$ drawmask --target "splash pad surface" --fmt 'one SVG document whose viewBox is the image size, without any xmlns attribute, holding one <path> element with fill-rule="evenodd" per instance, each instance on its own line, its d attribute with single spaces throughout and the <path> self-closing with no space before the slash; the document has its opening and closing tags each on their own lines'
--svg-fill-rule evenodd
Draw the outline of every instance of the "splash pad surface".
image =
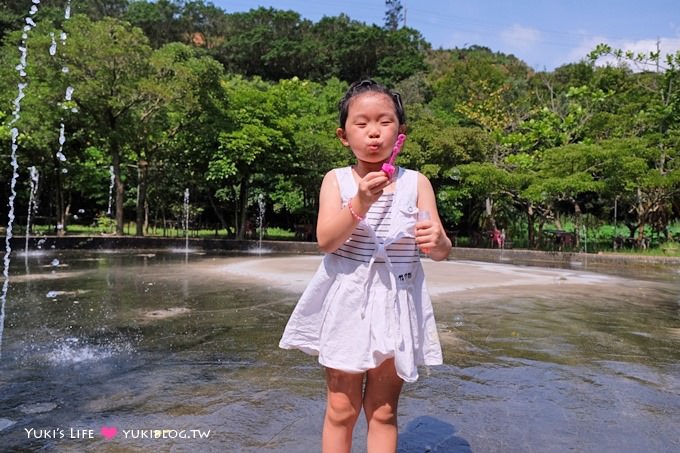
<svg viewBox="0 0 680 453">
<path fill-rule="evenodd" d="M 313 357 L 276 347 L 287 318 L 321 257 L 315 256 L 217 256 L 160 252 L 80 252 L 57 252 L 28 256 L 24 268 L 18 260 L 12 276 L 0 370 L 0 437 L 8 448 L 68 451 L 134 450 L 183 451 L 318 451 L 324 403 L 323 373 Z M 441 451 L 667 451 L 679 449 L 676 430 L 680 415 L 680 284 L 677 271 L 638 279 L 576 270 L 535 268 L 470 262 L 425 262 L 445 357 L 445 365 L 421 370 L 421 380 L 405 387 L 400 406 L 400 452 L 418 452 L 437 447 Z M 364 451 L 365 425 L 362 418 L 356 430 L 355 451 Z"/>
</svg>

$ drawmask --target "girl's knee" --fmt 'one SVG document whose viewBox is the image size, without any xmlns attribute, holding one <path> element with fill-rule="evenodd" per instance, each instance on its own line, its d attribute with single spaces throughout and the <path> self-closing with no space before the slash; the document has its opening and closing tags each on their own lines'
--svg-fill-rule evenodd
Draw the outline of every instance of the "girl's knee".
<svg viewBox="0 0 680 453">
<path fill-rule="evenodd" d="M 327 404 L 326 417 L 327 421 L 336 426 L 353 426 L 358 418 L 360 408 L 355 407 L 349 399 L 343 396 L 333 395 L 329 395 Z"/>
<path fill-rule="evenodd" d="M 327 369 L 327 408 L 326 415 L 327 421 L 336 426 L 353 426 L 357 419 L 361 410 L 362 402 L 362 398 L 363 374 L 351 374 L 331 369 Z"/>
<path fill-rule="evenodd" d="M 364 407 L 368 423 L 377 423 L 385 425 L 396 425 L 397 421 L 397 410 L 396 405 L 385 403 L 378 405 L 373 405 L 369 402 L 365 402 Z"/>
</svg>

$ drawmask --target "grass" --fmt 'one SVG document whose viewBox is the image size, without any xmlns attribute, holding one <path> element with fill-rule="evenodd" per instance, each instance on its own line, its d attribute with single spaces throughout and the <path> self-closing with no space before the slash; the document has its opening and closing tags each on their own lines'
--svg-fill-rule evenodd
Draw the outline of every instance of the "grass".
<svg viewBox="0 0 680 453">
<path fill-rule="evenodd" d="M 680 242 L 666 242 L 658 243 L 654 241 L 649 249 L 627 248 L 613 249 L 612 240 L 614 229 L 610 226 L 604 226 L 588 238 L 587 247 L 588 253 L 618 253 L 645 256 L 667 256 L 680 257 Z M 89 226 L 70 224 L 67 230 L 68 235 L 90 235 L 113 234 L 113 229 L 109 226 Z M 220 229 L 214 230 L 201 229 L 195 230 L 191 229 L 188 237 L 195 238 L 234 238 L 233 230 Z M 265 230 L 263 239 L 268 240 L 291 241 L 296 239 L 294 232 L 278 227 L 270 227 Z M 146 237 L 159 237 L 182 238 L 185 234 L 184 230 L 173 228 L 166 228 L 164 233 L 163 228 L 150 228 Z M 34 234 L 54 234 L 54 226 L 33 225 Z M 513 239 L 513 248 L 517 249 L 526 248 L 526 239 Z M 133 235 L 135 231 L 135 225 L 132 221 L 125 225 L 124 231 L 126 235 Z M 469 243 L 469 237 L 458 237 L 458 247 L 466 247 Z M 675 224 L 671 229 L 674 237 L 680 236 L 680 224 Z M 249 239 L 255 240 L 259 238 L 259 233 Z M 624 233 L 620 227 L 617 232 Z M 542 248 L 546 251 L 552 251 L 552 249 Z"/>
<path fill-rule="evenodd" d="M 90 235 L 113 234 L 114 228 L 107 226 L 89 226 L 74 224 L 67 226 L 67 235 Z M 234 234 L 233 230 L 221 229 L 216 230 L 200 229 L 189 229 L 189 238 L 233 238 Z M 295 236 L 294 232 L 278 227 L 266 228 L 262 239 L 271 240 L 294 240 Z M 181 229 L 171 228 L 164 229 L 151 227 L 148 231 L 146 237 L 185 237 L 185 231 Z M 54 234 L 54 225 L 33 225 L 33 235 L 47 235 Z M 135 223 L 130 222 L 125 224 L 124 231 L 126 235 L 133 235 L 136 230 Z M 254 239 L 259 238 L 259 233 L 253 238 Z"/>
</svg>

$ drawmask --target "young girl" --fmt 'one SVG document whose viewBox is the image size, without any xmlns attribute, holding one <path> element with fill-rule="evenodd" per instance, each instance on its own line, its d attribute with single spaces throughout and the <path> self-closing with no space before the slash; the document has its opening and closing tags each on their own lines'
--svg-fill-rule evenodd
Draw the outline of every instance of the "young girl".
<svg viewBox="0 0 680 453">
<path fill-rule="evenodd" d="M 280 347 L 288 349 L 296 348 L 319 357 L 319 362 L 326 368 L 327 404 L 322 437 L 323 452 L 350 452 L 353 428 L 363 406 L 368 426 L 368 452 L 395 452 L 397 447 L 397 405 L 403 382 L 414 382 L 418 377 L 417 366 L 442 364 L 442 356 L 430 299 L 426 289 L 418 251 L 426 252 L 433 260 L 444 260 L 449 254 L 451 246 L 438 216 L 433 189 L 428 179 L 418 172 L 398 168 L 393 177 L 380 169 L 390 157 L 398 135 L 405 132 L 405 116 L 399 95 L 372 81 L 368 80 L 352 84 L 340 102 L 340 127 L 335 131 L 343 145 L 351 149 L 356 158 L 354 166 L 332 170 L 326 174 L 321 186 L 317 233 L 319 247 L 326 255 L 293 312 L 280 342 Z"/>
</svg>

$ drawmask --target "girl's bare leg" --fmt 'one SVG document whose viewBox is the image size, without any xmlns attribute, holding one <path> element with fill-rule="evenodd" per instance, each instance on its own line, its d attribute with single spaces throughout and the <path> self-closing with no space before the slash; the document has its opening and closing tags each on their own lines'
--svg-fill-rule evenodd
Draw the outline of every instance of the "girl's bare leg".
<svg viewBox="0 0 680 453">
<path fill-rule="evenodd" d="M 349 453 L 351 449 L 353 429 L 361 409 L 364 374 L 353 374 L 327 368 L 326 372 L 327 390 L 327 407 L 324 421 L 322 437 L 322 453 Z"/>
<path fill-rule="evenodd" d="M 394 364 L 394 359 L 387 359 L 376 368 L 367 372 L 366 388 L 364 394 L 363 404 L 368 426 L 367 449 L 369 453 L 381 453 L 386 452 L 395 453 L 397 449 L 397 437 L 398 433 L 397 418 L 397 410 L 398 402 L 403 383 L 402 379 L 398 377 Z"/>
</svg>

